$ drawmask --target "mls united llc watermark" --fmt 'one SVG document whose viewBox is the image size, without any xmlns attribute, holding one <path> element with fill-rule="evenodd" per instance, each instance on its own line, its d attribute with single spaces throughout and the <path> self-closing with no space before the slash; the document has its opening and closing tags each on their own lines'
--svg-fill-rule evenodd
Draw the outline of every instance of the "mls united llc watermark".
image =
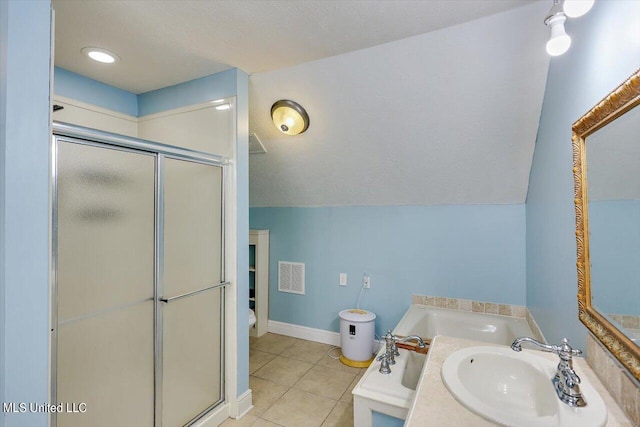
<svg viewBox="0 0 640 427">
<path fill-rule="evenodd" d="M 32 402 L 4 402 L 2 407 L 3 413 L 76 413 L 81 414 L 87 412 L 87 404 L 83 402 L 79 403 L 60 403 L 56 404 Z"/>
</svg>

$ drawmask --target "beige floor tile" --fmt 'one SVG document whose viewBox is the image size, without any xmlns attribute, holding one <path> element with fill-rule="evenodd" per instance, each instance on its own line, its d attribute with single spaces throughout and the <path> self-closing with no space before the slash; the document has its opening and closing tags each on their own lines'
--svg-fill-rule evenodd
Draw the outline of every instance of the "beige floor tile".
<svg viewBox="0 0 640 427">
<path fill-rule="evenodd" d="M 340 402 L 352 404 L 353 402 L 353 396 L 352 392 L 357 383 L 359 382 L 363 375 L 359 373 L 353 380 L 347 389 L 340 398 Z"/>
<path fill-rule="evenodd" d="M 294 386 L 294 388 L 314 394 L 336 400 L 339 400 L 349 386 L 356 375 L 326 367 L 316 365 L 303 376 Z"/>
<path fill-rule="evenodd" d="M 261 378 L 289 387 L 296 383 L 313 365 L 305 362 L 280 356 L 277 356 L 254 373 L 254 376 Z"/>
<path fill-rule="evenodd" d="M 280 354 L 280 355 L 314 364 L 320 360 L 333 346 L 325 344 L 302 340 L 299 340 L 290 347 Z"/>
<path fill-rule="evenodd" d="M 355 368 L 345 365 L 338 359 L 334 359 L 325 354 L 317 363 L 317 365 L 323 366 L 335 369 L 340 370 L 347 373 L 352 373 L 356 375 L 362 372 L 366 371 L 366 369 L 363 370 L 359 368 Z M 337 350 L 331 353 L 334 357 L 340 355 L 340 351 Z"/>
<path fill-rule="evenodd" d="M 250 341 L 250 345 L 251 349 L 274 354 L 279 354 L 283 352 L 300 340 L 291 337 L 269 333 L 268 333 L 259 338 L 256 338 Z"/>
<path fill-rule="evenodd" d="M 252 349 L 250 349 L 249 356 L 249 374 L 252 374 L 274 358 L 277 356 L 274 354 Z"/>
<path fill-rule="evenodd" d="M 354 427 L 353 408 L 353 404 L 347 404 L 339 401 L 322 425 L 322 427 Z"/>
<path fill-rule="evenodd" d="M 248 415 L 259 416 L 269 408 L 287 391 L 287 387 L 253 376 L 249 376 L 249 385 L 252 391 L 252 403 L 254 407 Z"/>
<path fill-rule="evenodd" d="M 258 418 L 255 416 L 248 414 L 239 419 L 230 418 L 221 424 L 221 427 L 249 427 L 254 425 Z"/>
<path fill-rule="evenodd" d="M 251 427 L 281 427 L 281 425 L 273 423 L 269 421 L 268 421 L 261 418 L 257 420 Z"/>
<path fill-rule="evenodd" d="M 324 421 L 330 413 L 336 404 L 335 400 L 330 399 L 308 393 L 295 389 L 291 389 L 262 415 L 262 418 L 286 427 L 319 427 Z"/>
</svg>

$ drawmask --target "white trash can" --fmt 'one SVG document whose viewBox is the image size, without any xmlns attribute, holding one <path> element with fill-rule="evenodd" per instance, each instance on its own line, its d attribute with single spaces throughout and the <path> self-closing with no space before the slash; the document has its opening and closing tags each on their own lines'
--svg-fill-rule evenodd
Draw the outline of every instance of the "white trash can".
<svg viewBox="0 0 640 427">
<path fill-rule="evenodd" d="M 340 318 L 341 354 L 340 359 L 343 364 L 353 367 L 368 367 L 374 358 L 375 319 L 376 315 L 369 311 L 357 309 L 342 310 L 339 314 Z"/>
</svg>

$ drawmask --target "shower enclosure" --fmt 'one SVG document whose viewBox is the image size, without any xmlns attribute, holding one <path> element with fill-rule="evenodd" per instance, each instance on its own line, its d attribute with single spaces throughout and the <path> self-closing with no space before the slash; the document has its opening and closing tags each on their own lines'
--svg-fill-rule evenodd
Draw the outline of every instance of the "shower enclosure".
<svg viewBox="0 0 640 427">
<path fill-rule="evenodd" d="M 52 401 L 63 405 L 63 411 L 51 415 L 51 425 L 59 427 L 78 426 L 139 426 L 172 427 L 189 425 L 224 401 L 224 307 L 226 282 L 224 268 L 224 157 L 56 123 L 52 140 L 53 202 L 52 375 Z"/>
</svg>

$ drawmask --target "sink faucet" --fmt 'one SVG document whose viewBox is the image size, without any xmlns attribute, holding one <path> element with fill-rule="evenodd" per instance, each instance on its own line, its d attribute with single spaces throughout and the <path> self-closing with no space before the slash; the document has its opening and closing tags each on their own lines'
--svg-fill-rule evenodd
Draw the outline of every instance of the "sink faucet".
<svg viewBox="0 0 640 427">
<path fill-rule="evenodd" d="M 418 342 L 418 347 L 422 349 L 426 347 L 423 339 L 416 335 L 412 335 L 400 338 L 392 334 L 391 330 L 388 330 L 387 334 L 383 337 L 385 340 L 385 353 L 377 357 L 376 361 L 381 361 L 379 372 L 383 374 L 387 374 L 391 373 L 390 365 L 395 365 L 395 357 L 400 355 L 396 344 L 399 342 L 406 342 L 412 340 Z"/>
<path fill-rule="evenodd" d="M 557 394 L 561 401 L 573 407 L 582 407 L 586 406 L 586 402 L 583 398 L 579 386 L 581 380 L 574 370 L 572 364 L 572 355 L 580 356 L 583 352 L 578 349 L 574 349 L 568 344 L 568 340 L 564 337 L 562 345 L 547 345 L 529 337 L 519 337 L 510 345 L 513 350 L 518 352 L 522 350 L 522 343 L 527 342 L 531 343 L 548 352 L 552 352 L 558 355 L 560 359 L 557 368 L 556 373 L 552 380 Z"/>
</svg>

